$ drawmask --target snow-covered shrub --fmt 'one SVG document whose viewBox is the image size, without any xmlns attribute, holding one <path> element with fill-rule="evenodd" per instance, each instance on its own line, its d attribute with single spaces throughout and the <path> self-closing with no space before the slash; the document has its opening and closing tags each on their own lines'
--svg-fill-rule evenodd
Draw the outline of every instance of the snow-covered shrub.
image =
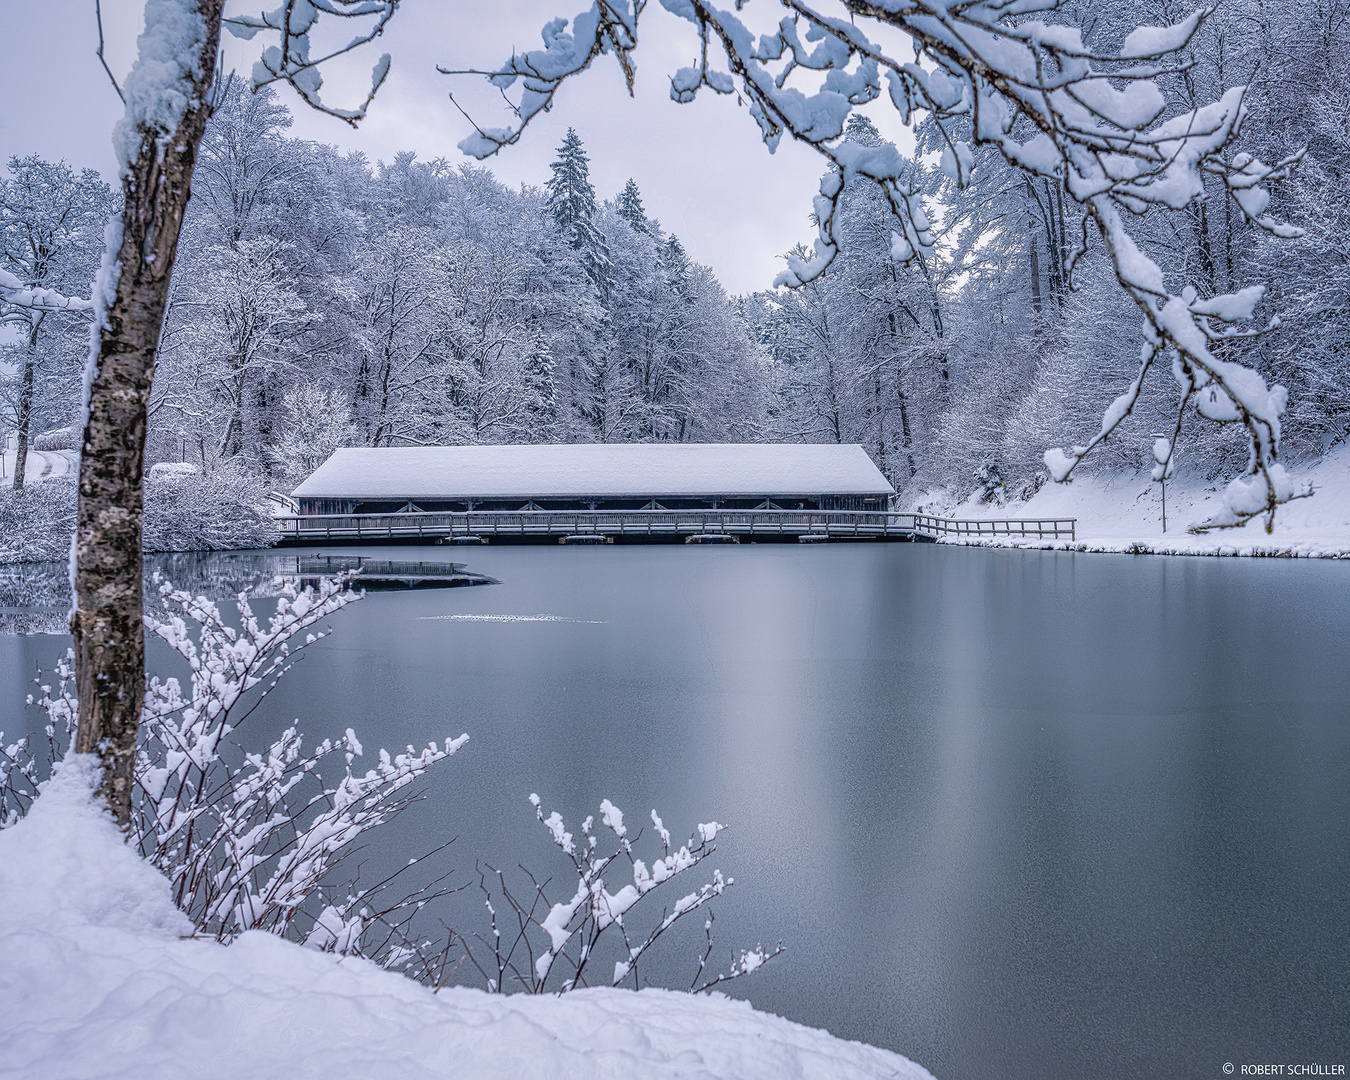
<svg viewBox="0 0 1350 1080">
<path fill-rule="evenodd" d="M 353 890 L 331 903 L 321 903 L 322 889 L 360 835 L 404 809 L 412 797 L 407 787 L 432 765 L 454 754 L 468 736 L 392 755 L 381 749 L 375 769 L 353 773 L 352 764 L 363 748 L 351 728 L 340 741 L 325 740 L 306 751 L 297 730 L 290 727 L 262 753 L 245 753 L 238 767 L 225 766 L 219 744 L 264 699 L 298 653 L 326 634 L 311 633 L 294 649 L 289 640 L 358 598 L 340 576 L 321 580 L 317 591 L 286 588 L 264 629 L 245 598 L 237 601 L 240 630 L 227 625 L 214 603 L 164 584 L 159 590 L 169 618 L 148 620 L 147 628 L 186 660 L 192 674 L 186 694 L 177 679 L 152 679 L 147 690 L 137 771 L 136 833 L 144 854 L 170 878 L 177 903 L 203 932 L 225 941 L 246 930 L 260 929 L 348 952 L 371 951 L 364 933 L 406 905 L 380 906 L 377 895 Z M 320 778 L 319 765 L 335 753 L 345 757 L 345 773 L 336 785 Z M 376 950 L 373 959 L 388 960 L 387 951 Z"/>
<path fill-rule="evenodd" d="M 148 479 L 152 481 L 171 480 L 181 480 L 185 478 L 198 475 L 201 471 L 197 465 L 189 462 L 158 462 L 150 467 L 147 474 Z"/>
<path fill-rule="evenodd" d="M 582 820 L 579 843 L 556 810 L 545 817 L 539 795 L 530 795 L 537 818 L 572 865 L 577 881 L 571 898 L 550 904 L 545 891 L 552 878 L 540 882 L 530 871 L 523 871 L 529 882 L 513 891 L 504 873 L 492 867 L 480 868 L 480 884 L 491 921 L 491 937 L 459 938 L 465 956 L 490 992 L 504 992 L 510 984 L 526 992 L 566 991 L 591 984 L 619 986 L 631 976 L 635 988 L 640 988 L 639 962 L 660 937 L 680 919 L 704 906 L 734 882 L 714 869 L 711 880 L 682 896 L 639 932 L 625 920 L 634 907 L 675 877 L 699 865 L 716 851 L 715 839 L 724 826 L 716 822 L 698 824 L 696 834 L 676 850 L 659 814 L 653 809 L 650 817 L 661 847 L 649 866 L 633 852 L 642 831 L 630 837 L 622 811 L 607 799 L 599 804 L 601 819 L 611 838 L 602 852 L 593 815 Z M 694 992 L 707 990 L 754 971 L 783 950 L 781 943 L 770 953 L 760 946 L 733 956 L 729 971 L 706 979 L 706 963 L 712 951 L 712 914 L 703 922 L 707 944 L 690 987 Z M 603 876 L 612 866 L 633 877 L 611 894 Z M 611 945 L 612 972 L 598 955 L 603 940 Z M 550 976 L 560 971 L 562 976 L 550 983 Z"/>
<path fill-rule="evenodd" d="M 406 929 L 423 902 L 440 894 L 437 881 L 395 896 L 395 875 L 366 890 L 334 878 L 360 836 L 400 812 L 416 797 L 410 786 L 431 766 L 455 753 L 468 736 L 394 754 L 381 750 L 372 770 L 352 771 L 362 748 L 354 730 L 306 749 L 294 727 L 257 753 L 229 745 L 226 740 L 273 688 L 298 654 L 329 631 L 305 632 L 358 598 L 343 575 L 320 580 L 318 590 L 286 587 L 271 618 L 261 625 L 244 597 L 237 601 L 240 628 L 227 625 L 213 602 L 160 584 L 166 618 L 147 617 L 147 630 L 167 643 L 186 663 L 192 675 L 186 691 L 177 678 L 150 679 L 142 717 L 131 834 L 144 856 L 169 878 L 175 900 L 201 933 L 227 942 L 246 930 L 264 930 L 329 951 L 363 955 L 387 966 L 409 966 L 418 954 Z M 10 825 L 25 813 L 52 763 L 68 748 L 77 717 L 72 654 L 68 653 L 29 701 L 47 712 L 46 741 L 29 738 L 5 746 L 0 733 L 0 825 Z M 346 764 L 336 783 L 321 776 L 319 767 L 338 754 Z"/>
<path fill-rule="evenodd" d="M 273 516 L 266 510 L 267 494 L 260 480 L 228 468 L 207 474 L 153 470 L 146 480 L 143 549 L 148 552 L 237 549 L 267 547 L 276 543 L 279 535 Z M 61 477 L 28 484 L 17 492 L 7 485 L 0 486 L 0 564 L 68 559 L 75 523 L 77 485 Z"/>
<path fill-rule="evenodd" d="M 279 536 L 273 517 L 266 510 L 266 489 L 260 481 L 239 469 L 224 466 L 208 473 L 151 470 L 145 486 L 144 550 L 150 552 L 197 550 L 224 550 L 264 547 L 274 544 Z"/>
<path fill-rule="evenodd" d="M 37 483 L 29 483 L 16 491 L 6 482 L 0 489 L 0 563 L 15 563 L 67 559 L 74 531 L 77 489 L 74 482 L 64 479 L 50 479 Z"/>
<path fill-rule="evenodd" d="M 979 487 L 981 502 L 1002 504 L 1004 496 L 1005 486 L 997 461 L 991 458 L 982 463 L 975 475 L 975 480 Z"/>
<path fill-rule="evenodd" d="M 32 449 L 39 451 L 73 450 L 77 447 L 78 432 L 72 425 L 61 428 L 49 430 L 37 435 L 32 442 Z"/>
<path fill-rule="evenodd" d="M 236 601 L 239 627 L 229 626 L 213 602 L 159 581 L 160 614 L 146 614 L 146 628 L 182 658 L 191 674 L 186 690 L 178 678 L 150 678 L 143 707 L 130 836 L 145 857 L 169 878 L 175 901 L 201 934 L 227 943 L 247 930 L 263 930 L 324 951 L 361 956 L 438 987 L 464 958 L 492 990 L 544 991 L 551 972 L 567 972 L 546 989 L 566 990 L 587 985 L 587 970 L 603 941 L 616 945 L 611 985 L 638 978 L 638 962 L 673 923 L 702 907 L 733 882 L 719 874 L 676 901 L 641 935 L 624 919 L 639 901 L 713 854 L 720 823 L 699 824 L 696 836 L 675 850 L 658 814 L 651 812 L 662 850 L 649 864 L 637 857 L 620 811 L 605 799 L 599 809 L 616 846 L 602 855 L 588 816 L 578 846 L 556 812 L 545 817 L 534 795 L 535 814 L 573 864 L 578 886 L 570 901 L 549 905 L 543 884 L 531 876 L 527 901 L 519 901 L 496 869 L 479 873 L 492 921 L 492 942 L 456 933 L 427 937 L 413 924 L 426 903 L 446 894 L 442 877 L 402 889 L 402 877 L 418 859 L 365 889 L 342 870 L 357 841 L 416 801 L 415 781 L 466 743 L 468 735 L 393 754 L 380 749 L 375 766 L 363 773 L 352 766 L 364 750 L 354 730 L 307 748 L 294 726 L 256 753 L 233 741 L 240 725 L 260 705 L 301 652 L 332 631 L 311 629 L 357 599 L 348 575 L 336 575 L 302 591 L 288 583 L 264 626 L 242 593 Z M 79 713 L 70 651 L 28 701 L 46 712 L 45 732 L 6 744 L 0 731 L 0 829 L 18 822 L 70 744 Z M 723 975 L 703 978 L 712 943 L 710 914 L 704 924 L 707 943 L 692 989 L 706 990 L 756 969 L 782 949 L 742 951 Z M 613 863 L 631 868 L 633 882 L 609 893 L 603 876 Z M 511 922 L 503 937 L 493 895 Z"/>
</svg>

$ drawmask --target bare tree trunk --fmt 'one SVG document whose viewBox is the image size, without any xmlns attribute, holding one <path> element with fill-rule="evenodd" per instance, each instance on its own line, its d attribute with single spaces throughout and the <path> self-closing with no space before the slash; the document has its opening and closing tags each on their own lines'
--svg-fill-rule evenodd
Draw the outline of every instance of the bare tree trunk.
<svg viewBox="0 0 1350 1080">
<path fill-rule="evenodd" d="M 31 315 L 27 349 L 24 360 L 16 413 L 16 458 L 12 485 L 15 490 L 23 489 L 29 443 L 32 411 L 33 388 L 37 358 L 36 347 L 43 315 Z"/>
<path fill-rule="evenodd" d="M 217 54 L 223 0 L 195 0 L 194 8 L 203 25 L 192 55 L 175 57 L 184 74 L 173 83 L 147 89 L 167 99 L 179 93 L 187 99 L 174 131 L 159 131 L 129 110 L 124 124 L 132 124 L 139 143 L 134 159 L 124 165 L 122 229 L 115 295 L 108 300 L 91 387 L 82 444 L 75 557 L 75 610 L 70 624 L 75 641 L 79 712 L 75 751 L 98 754 L 104 771 L 99 793 L 123 827 L 129 823 L 136 740 L 145 689 L 144 638 L 142 616 L 142 480 L 149 394 L 178 241 L 200 142 L 210 113 L 210 94 Z M 129 92 L 143 60 L 128 79 Z"/>
<path fill-rule="evenodd" d="M 1064 188 L 1062 182 L 1055 186 L 1054 191 L 1057 222 L 1057 246 L 1055 257 L 1058 269 L 1060 285 L 1059 301 L 1061 308 L 1066 301 L 1070 288 L 1068 274 L 1069 248 L 1063 198 Z"/>
<path fill-rule="evenodd" d="M 912 451 L 911 428 L 907 408 L 907 400 L 903 385 L 903 368 L 896 368 L 896 386 L 902 430 L 903 447 L 908 468 L 908 478 L 913 480 L 916 470 Z M 897 324 L 893 310 L 887 312 L 889 331 L 893 344 L 897 336 Z M 895 269 L 892 263 L 892 279 L 896 280 Z"/>
<path fill-rule="evenodd" d="M 1028 236 L 1033 313 L 1038 317 L 1042 310 L 1042 302 L 1039 258 L 1037 240 L 1034 230 L 1028 229 Z M 1037 325 L 1037 332 L 1040 332 L 1039 319 Z"/>
<path fill-rule="evenodd" d="M 909 479 L 913 479 L 917 472 L 912 451 L 912 442 L 911 429 L 907 407 L 907 398 L 902 386 L 897 384 L 899 409 L 902 427 L 903 446 L 905 453 Z"/>
<path fill-rule="evenodd" d="M 882 403 L 882 382 L 879 369 L 874 375 L 873 406 L 877 419 L 878 467 L 885 476 L 886 473 L 886 438 L 885 423 L 886 411 Z"/>
</svg>

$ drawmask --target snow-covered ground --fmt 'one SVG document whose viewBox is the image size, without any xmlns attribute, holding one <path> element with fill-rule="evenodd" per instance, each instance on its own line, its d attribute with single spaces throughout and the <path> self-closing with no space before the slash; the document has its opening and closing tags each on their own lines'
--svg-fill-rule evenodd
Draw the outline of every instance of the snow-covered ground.
<svg viewBox="0 0 1350 1080">
<path fill-rule="evenodd" d="M 420 1080 L 426 1078 L 549 1080 L 553 1078 L 731 1080 L 932 1080 L 928 1071 L 893 1053 L 834 1037 L 752 1009 L 743 1001 L 662 991 L 584 990 L 557 997 L 501 996 L 456 987 L 437 993 L 362 961 L 305 949 L 260 932 L 247 933 L 229 947 L 185 937 L 192 928 L 171 902 L 167 880 L 123 844 L 110 819 L 91 802 L 91 759 L 72 759 L 48 786 L 25 820 L 0 833 L 0 1076 L 31 1080 L 212 1077 Z"/>
<path fill-rule="evenodd" d="M 1188 527 L 1205 521 L 1220 507 L 1222 484 L 1189 480 L 1182 474 L 1167 484 L 1167 532 L 1162 529 L 1160 488 L 1145 472 L 1108 476 L 1077 476 L 1067 484 L 1047 484 L 1026 502 L 980 503 L 973 499 L 957 506 L 932 494 L 916 501 L 927 512 L 961 520 L 994 519 L 1077 518 L 1076 540 L 998 540 L 952 539 L 946 542 L 1083 550 L 1173 554 L 1276 555 L 1308 557 L 1350 557 L 1350 447 L 1341 447 L 1309 466 L 1289 470 L 1298 486 L 1311 481 L 1315 495 L 1280 507 L 1272 534 L 1265 533 L 1263 518 L 1241 527 L 1200 534 L 1189 534 Z"/>
</svg>

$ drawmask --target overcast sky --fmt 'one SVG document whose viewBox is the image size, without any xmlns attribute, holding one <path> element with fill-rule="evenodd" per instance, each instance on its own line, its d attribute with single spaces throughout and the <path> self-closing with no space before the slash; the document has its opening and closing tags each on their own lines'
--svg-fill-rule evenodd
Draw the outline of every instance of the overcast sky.
<svg viewBox="0 0 1350 1080">
<path fill-rule="evenodd" d="M 711 265 L 731 293 L 767 288 L 787 249 L 814 236 L 807 217 L 823 166 L 816 153 L 786 141 L 770 156 L 746 110 L 704 91 L 693 105 L 677 105 L 668 99 L 668 75 L 695 58 L 696 41 L 682 23 L 651 2 L 643 17 L 635 100 L 627 97 L 617 65 L 607 56 L 561 91 L 552 112 L 537 119 L 520 143 L 487 162 L 505 183 L 541 185 L 566 128 L 576 127 L 590 155 L 592 180 L 601 198 L 612 198 L 631 175 L 640 187 L 648 213 L 677 235 L 696 260 Z M 296 118 L 291 134 L 365 152 L 372 159 L 389 160 L 399 150 L 415 150 L 421 159 L 464 160 L 455 144 L 472 129 L 446 96 L 451 88 L 479 122 L 502 124 L 490 92 L 478 80 L 446 78 L 435 71 L 437 63 L 448 68 L 497 66 L 516 48 L 538 48 L 540 28 L 549 18 L 585 7 L 585 0 L 407 0 L 374 50 L 329 76 L 324 95 L 340 106 L 360 102 L 378 51 L 392 53 L 393 70 L 359 131 L 308 110 L 287 87 L 280 92 Z M 95 56 L 97 37 L 93 0 L 0 0 L 0 155 L 33 154 L 99 169 L 111 181 L 114 170 L 109 134 L 122 109 Z M 131 66 L 141 22 L 142 0 L 103 0 L 109 64 L 120 75 Z M 248 72 L 260 44 L 227 39 L 225 65 Z M 249 8 L 232 2 L 231 12 Z"/>
</svg>

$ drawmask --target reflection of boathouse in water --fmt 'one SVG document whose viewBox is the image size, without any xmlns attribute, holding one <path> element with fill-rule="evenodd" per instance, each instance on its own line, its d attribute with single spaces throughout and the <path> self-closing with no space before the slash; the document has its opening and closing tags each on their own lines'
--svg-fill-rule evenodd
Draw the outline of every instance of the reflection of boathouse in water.
<svg viewBox="0 0 1350 1080">
<path fill-rule="evenodd" d="M 339 449 L 292 493 L 302 514 L 371 514 L 428 511 L 736 509 L 885 510 L 893 489 L 861 446 L 830 444 L 648 444 L 563 444 Z"/>
</svg>

